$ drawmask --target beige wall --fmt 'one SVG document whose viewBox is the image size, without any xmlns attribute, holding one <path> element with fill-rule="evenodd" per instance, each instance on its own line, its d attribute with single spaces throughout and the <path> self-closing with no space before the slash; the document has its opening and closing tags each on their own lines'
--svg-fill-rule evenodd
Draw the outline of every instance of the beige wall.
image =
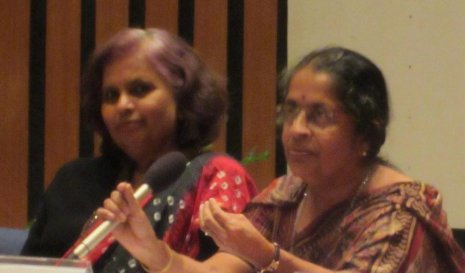
<svg viewBox="0 0 465 273">
<path fill-rule="evenodd" d="M 394 0 L 384 1 L 362 0 L 292 0 L 289 1 L 288 44 L 289 64 L 293 63 L 304 54 L 313 49 L 321 46 L 338 44 L 361 52 L 376 62 L 384 72 L 390 90 L 392 110 L 392 121 L 388 134 L 388 139 L 381 154 L 415 178 L 432 184 L 439 188 L 443 194 L 450 224 L 455 228 L 465 228 L 465 32 L 465 0 L 417 1 Z"/>
</svg>

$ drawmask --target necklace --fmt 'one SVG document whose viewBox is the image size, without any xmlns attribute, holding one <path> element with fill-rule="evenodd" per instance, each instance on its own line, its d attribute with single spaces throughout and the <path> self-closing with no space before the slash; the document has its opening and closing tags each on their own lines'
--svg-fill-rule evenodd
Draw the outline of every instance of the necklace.
<svg viewBox="0 0 465 273">
<path fill-rule="evenodd" d="M 350 211 L 354 208 L 355 203 L 357 200 L 360 194 L 370 180 L 373 172 L 374 167 L 370 167 L 367 172 L 363 180 L 357 188 L 357 189 L 350 203 L 350 205 L 343 215 L 343 218 L 345 218 L 349 212 Z"/>
<path fill-rule="evenodd" d="M 358 185 L 354 195 L 351 200 L 350 203 L 349 207 L 347 208 L 343 214 L 341 219 L 343 219 L 347 216 L 349 212 L 353 210 L 355 204 L 358 199 L 360 194 L 370 180 L 373 173 L 374 167 L 369 167 L 365 176 L 361 183 Z M 290 252 L 294 254 L 294 249 L 296 236 L 297 230 L 296 232 L 296 227 L 298 222 L 301 217 L 302 212 L 306 199 L 311 197 L 309 193 L 305 190 L 302 197 L 301 201 L 299 203 L 297 210 L 296 217 L 294 222 L 293 227 L 291 238 L 291 243 Z M 339 226 L 339 232 L 341 232 L 341 228 Z"/>
</svg>

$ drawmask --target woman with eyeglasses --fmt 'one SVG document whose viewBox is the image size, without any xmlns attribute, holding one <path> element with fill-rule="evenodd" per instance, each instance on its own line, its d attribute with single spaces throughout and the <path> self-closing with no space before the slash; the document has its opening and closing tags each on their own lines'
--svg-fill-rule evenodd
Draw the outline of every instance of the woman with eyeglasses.
<svg viewBox="0 0 465 273">
<path fill-rule="evenodd" d="M 203 263 L 196 262 L 171 250 L 155 236 L 140 208 L 134 201 L 130 184 L 121 184 L 99 213 L 103 218 L 122 223 L 114 232 L 116 239 L 142 263 L 148 272 L 298 272 L 416 272 L 465 272 L 465 255 L 453 238 L 441 205 L 441 196 L 434 187 L 410 177 L 381 159 L 378 154 L 384 142 L 389 118 L 388 94 L 384 78 L 379 68 L 367 58 L 354 51 L 338 47 L 332 47 L 311 52 L 283 77 L 282 86 L 284 100 L 280 108 L 279 118 L 282 128 L 282 141 L 291 173 L 276 179 L 248 205 L 244 213 L 235 215 L 224 212 L 213 199 L 208 201 L 201 206 L 200 223 L 203 231 L 214 239 L 220 248 L 219 252 Z"/>
</svg>

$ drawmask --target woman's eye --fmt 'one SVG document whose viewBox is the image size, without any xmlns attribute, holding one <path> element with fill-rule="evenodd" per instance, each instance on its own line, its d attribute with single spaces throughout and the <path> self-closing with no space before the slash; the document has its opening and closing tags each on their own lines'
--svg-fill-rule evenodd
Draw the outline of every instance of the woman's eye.
<svg viewBox="0 0 465 273">
<path fill-rule="evenodd" d="M 331 115 L 328 110 L 327 110 L 323 108 L 314 108 L 313 110 L 309 111 L 309 115 L 308 120 L 312 121 L 314 124 L 322 126 L 327 125 L 331 122 Z"/>
<path fill-rule="evenodd" d="M 282 111 L 284 115 L 289 117 L 293 116 L 298 113 L 300 109 L 298 105 L 294 103 L 290 102 L 285 102 L 282 108 Z"/>
<path fill-rule="evenodd" d="M 129 91 L 132 96 L 138 97 L 142 97 L 146 95 L 148 93 L 152 91 L 155 87 L 153 84 L 140 82 L 136 82 L 129 87 Z"/>
<path fill-rule="evenodd" d="M 113 103 L 117 101 L 119 97 L 119 91 L 114 88 L 106 88 L 108 89 L 104 89 L 102 93 L 102 102 L 105 103 Z"/>
</svg>

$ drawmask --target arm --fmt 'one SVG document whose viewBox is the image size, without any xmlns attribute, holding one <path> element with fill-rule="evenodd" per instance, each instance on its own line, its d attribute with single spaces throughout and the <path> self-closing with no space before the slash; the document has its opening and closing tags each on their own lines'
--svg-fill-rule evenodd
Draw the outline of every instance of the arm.
<svg viewBox="0 0 465 273">
<path fill-rule="evenodd" d="M 268 241 L 252 224 L 243 214 L 232 214 L 222 211 L 219 205 L 212 199 L 202 205 L 200 221 L 202 229 L 210 235 L 221 249 L 236 256 L 260 269 L 268 266 L 273 259 L 275 250 L 273 243 Z M 280 256 L 278 269 L 274 272 L 278 273 L 293 272 L 299 270 L 315 273 L 331 273 L 332 271 L 309 262 L 297 257 L 286 251 L 280 249 Z"/>
<path fill-rule="evenodd" d="M 141 263 L 147 268 L 149 272 L 155 272 L 165 270 L 162 272 L 191 273 L 219 272 L 226 273 L 247 273 L 252 272 L 247 263 L 232 255 L 227 253 L 220 253 L 216 254 L 204 263 L 198 262 L 186 256 L 176 253 L 172 250 L 162 241 L 157 238 L 149 221 L 145 214 L 133 196 L 133 190 L 129 183 L 120 183 L 108 199 L 105 200 L 103 208 L 99 208 L 97 212 L 102 219 L 119 222 L 120 224 L 113 230 L 113 234 L 120 244 L 125 248 Z"/>
</svg>

